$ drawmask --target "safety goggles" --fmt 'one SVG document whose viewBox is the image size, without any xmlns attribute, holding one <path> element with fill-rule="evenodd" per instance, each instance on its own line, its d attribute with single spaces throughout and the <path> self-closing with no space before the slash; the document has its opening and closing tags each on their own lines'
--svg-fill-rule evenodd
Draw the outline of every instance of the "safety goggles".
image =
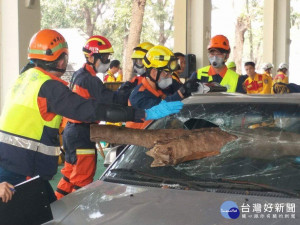
<svg viewBox="0 0 300 225">
<path fill-rule="evenodd" d="M 144 67 L 143 62 L 142 64 L 142 59 L 133 59 L 133 64 L 140 68 Z"/>
<path fill-rule="evenodd" d="M 178 69 L 178 62 L 176 57 L 174 56 L 168 56 L 161 55 L 157 56 L 154 56 L 154 60 L 163 61 L 168 61 L 167 65 L 163 67 L 159 67 L 158 69 L 162 71 L 163 70 L 167 72 L 172 72 Z M 148 65 L 151 64 L 149 60 L 148 60 L 146 56 L 145 55 L 144 60 Z"/>
<path fill-rule="evenodd" d="M 174 56 L 164 56 L 164 60 L 168 59 L 169 57 L 169 61 L 168 63 L 165 67 L 159 68 L 162 69 L 165 71 L 173 72 L 173 71 L 177 70 L 179 65 L 178 66 L 178 61 L 176 57 Z"/>
<path fill-rule="evenodd" d="M 111 54 L 109 53 L 103 53 L 99 54 L 94 54 L 94 56 L 95 58 L 100 59 L 103 64 L 106 64 L 110 62 Z"/>
<path fill-rule="evenodd" d="M 207 52 L 208 57 L 215 57 L 213 56 L 221 57 L 225 57 L 226 53 L 222 52 L 217 49 L 210 49 L 208 53 Z"/>
<path fill-rule="evenodd" d="M 173 72 L 169 71 L 158 69 L 158 73 L 160 73 L 160 76 L 167 77 L 168 76 L 173 74 L 171 73 Z"/>
</svg>

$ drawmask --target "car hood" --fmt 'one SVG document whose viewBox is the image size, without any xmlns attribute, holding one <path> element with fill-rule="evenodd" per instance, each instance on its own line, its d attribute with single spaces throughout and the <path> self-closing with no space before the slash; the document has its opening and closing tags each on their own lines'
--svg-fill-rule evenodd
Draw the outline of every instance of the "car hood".
<svg viewBox="0 0 300 225">
<path fill-rule="evenodd" d="M 211 224 L 270 224 L 274 223 L 279 224 L 300 224 L 300 212 L 299 214 L 300 199 L 288 198 L 281 198 L 258 196 L 250 196 L 234 194 L 226 194 L 209 192 L 168 189 L 127 185 L 105 182 L 99 180 L 51 204 L 54 220 L 46 224 L 100 224 L 119 225 L 162 224 L 179 225 L 188 224 L 192 225 Z M 255 218 L 252 209 L 247 213 L 241 212 L 245 210 L 241 206 L 252 206 L 257 203 L 264 204 L 271 203 L 286 204 L 295 203 L 295 213 L 277 213 L 277 217 L 281 214 L 289 214 L 291 218 L 272 218 L 272 214 L 275 214 L 275 209 L 271 214 L 271 218 Z M 221 215 L 220 206 L 226 201 L 232 201 L 236 203 L 239 209 L 241 215 L 236 219 L 227 219 Z M 246 218 L 242 218 L 242 214 L 246 214 Z M 247 217 L 251 214 L 252 218 Z M 264 213 L 266 217 L 268 213 Z"/>
</svg>

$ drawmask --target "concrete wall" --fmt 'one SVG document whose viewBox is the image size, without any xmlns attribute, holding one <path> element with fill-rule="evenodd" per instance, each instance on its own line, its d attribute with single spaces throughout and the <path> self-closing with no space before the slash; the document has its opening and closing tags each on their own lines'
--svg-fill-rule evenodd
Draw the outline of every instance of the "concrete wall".
<svg viewBox="0 0 300 225">
<path fill-rule="evenodd" d="M 1 31 L 0 38 L 0 87 L 0 110 L 3 108 L 4 100 L 12 84 L 17 77 L 21 68 L 28 62 L 27 57 L 27 50 L 30 38 L 40 29 L 40 20 L 41 16 L 40 9 L 40 0 L 0 0 L 0 27 Z"/>
</svg>

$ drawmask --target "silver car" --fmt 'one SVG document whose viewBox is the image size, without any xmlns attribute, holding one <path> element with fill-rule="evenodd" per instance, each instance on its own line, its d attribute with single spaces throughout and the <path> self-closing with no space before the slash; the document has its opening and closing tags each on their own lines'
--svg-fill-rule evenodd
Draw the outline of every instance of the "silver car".
<svg viewBox="0 0 300 225">
<path fill-rule="evenodd" d="M 190 225 L 231 224 L 300 224 L 300 94 L 294 94 L 266 96 L 219 93 L 218 94 L 196 95 L 184 100 L 184 107 L 179 114 L 173 115 L 153 122 L 147 129 L 173 129 L 182 128 L 191 130 L 209 127 L 218 127 L 227 132 L 237 136 L 236 140 L 225 145 L 221 150 L 220 154 L 202 159 L 183 162 L 173 166 L 150 167 L 154 159 L 146 154 L 149 149 L 138 146 L 127 146 L 97 181 L 51 204 L 54 220 L 46 224 L 73 224 L 146 225 Z M 206 141 L 214 142 L 214 139 Z"/>
</svg>

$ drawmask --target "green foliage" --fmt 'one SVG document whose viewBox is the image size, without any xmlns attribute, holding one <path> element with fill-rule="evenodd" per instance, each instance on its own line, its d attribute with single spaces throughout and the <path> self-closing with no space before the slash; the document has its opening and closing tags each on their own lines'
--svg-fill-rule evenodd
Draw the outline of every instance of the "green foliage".
<svg viewBox="0 0 300 225">
<path fill-rule="evenodd" d="M 147 0 L 146 8 L 145 11 L 143 27 L 142 34 L 142 39 L 144 39 L 140 41 L 148 41 L 154 44 L 159 44 L 159 36 L 160 34 L 159 29 L 159 25 L 161 22 L 164 23 L 164 36 L 166 37 L 167 41 L 172 38 L 173 38 L 174 27 L 173 20 L 174 0 Z M 167 47 L 171 48 L 172 50 L 174 43 L 170 43 Z M 148 32 L 151 31 L 153 32 Z"/>
<path fill-rule="evenodd" d="M 290 18 L 292 28 L 294 26 L 298 28 L 299 30 L 300 24 L 300 13 L 298 12 L 297 11 L 292 5 L 291 7 L 291 11 Z"/>
<path fill-rule="evenodd" d="M 113 57 L 121 61 L 122 61 L 122 57 L 124 45 L 124 39 L 128 36 L 131 18 L 131 14 L 132 2 L 131 0 L 116 0 L 112 2 L 111 13 L 108 17 L 100 21 L 99 20 L 95 29 L 95 33 L 105 36 L 109 39 L 112 44 L 115 53 Z"/>
<path fill-rule="evenodd" d="M 84 8 L 87 7 L 93 20 L 97 12 L 97 4 L 105 3 L 104 8 L 97 20 L 95 25 L 93 35 L 102 35 L 108 38 L 112 44 L 115 52 L 113 58 L 118 59 L 122 61 L 124 47 L 124 41 L 128 36 L 131 19 L 132 0 L 49 0 L 41 0 L 41 12 L 42 16 L 41 25 L 42 28 L 79 28 L 83 30 L 83 32 L 87 33 L 87 29 L 86 20 L 84 12 Z M 141 36 L 141 42 L 148 41 L 154 44 L 159 44 L 159 24 L 164 22 L 164 35 L 170 48 L 174 47 L 172 42 L 171 44 L 170 40 L 173 36 L 173 32 L 174 28 L 173 23 L 173 16 L 174 0 L 147 0 L 144 17 Z"/>
<path fill-rule="evenodd" d="M 49 28 L 72 28 L 77 27 L 83 29 L 85 23 L 83 19 L 82 20 L 83 14 L 83 12 L 75 2 L 79 2 L 77 1 L 65 0 L 41 0 L 41 17 L 42 15 L 41 23 L 41 27 L 42 29 Z"/>
</svg>

